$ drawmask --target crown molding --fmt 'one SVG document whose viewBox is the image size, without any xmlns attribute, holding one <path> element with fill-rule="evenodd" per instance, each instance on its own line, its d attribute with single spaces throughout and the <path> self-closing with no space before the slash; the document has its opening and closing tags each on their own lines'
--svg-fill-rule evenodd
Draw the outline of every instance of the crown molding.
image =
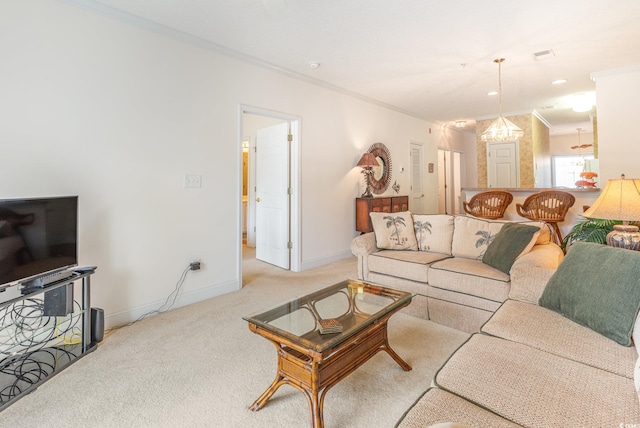
<svg viewBox="0 0 640 428">
<path fill-rule="evenodd" d="M 537 111 L 533 110 L 523 110 L 521 111 L 516 111 L 503 113 L 502 116 L 506 118 L 523 115 L 535 115 Z M 499 114 L 491 114 L 493 115 L 488 115 L 480 116 L 473 118 L 477 121 L 491 119 L 497 119 L 499 116 Z"/>
<path fill-rule="evenodd" d="M 551 129 L 552 127 L 550 123 L 536 110 L 534 109 L 531 114 L 542 122 L 547 128 Z"/>
<path fill-rule="evenodd" d="M 635 66 L 631 66 L 618 69 L 614 69 L 606 70 L 595 72 L 590 73 L 590 80 L 596 81 L 598 77 L 603 77 L 615 75 L 624 74 L 635 72 L 640 72 L 640 65 Z"/>
<path fill-rule="evenodd" d="M 123 11 L 92 0 L 59 0 L 62 2 L 130 25 L 139 28 L 195 46 L 233 59 L 276 72 L 289 77 L 358 99 L 362 101 L 422 120 L 429 122 L 429 120 L 398 107 L 366 96 L 315 78 L 281 67 L 277 65 L 223 46 L 213 42 Z"/>
</svg>

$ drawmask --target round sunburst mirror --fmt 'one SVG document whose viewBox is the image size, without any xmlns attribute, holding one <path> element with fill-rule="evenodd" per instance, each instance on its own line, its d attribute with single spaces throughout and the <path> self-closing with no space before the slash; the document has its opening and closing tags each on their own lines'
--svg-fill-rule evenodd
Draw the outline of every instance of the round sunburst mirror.
<svg viewBox="0 0 640 428">
<path fill-rule="evenodd" d="M 391 180 L 391 172 L 392 166 L 390 153 L 387 147 L 381 143 L 375 143 L 367 150 L 374 155 L 380 166 L 372 168 L 373 172 L 370 179 L 371 190 L 375 194 L 381 194 L 385 192 L 388 187 Z"/>
</svg>

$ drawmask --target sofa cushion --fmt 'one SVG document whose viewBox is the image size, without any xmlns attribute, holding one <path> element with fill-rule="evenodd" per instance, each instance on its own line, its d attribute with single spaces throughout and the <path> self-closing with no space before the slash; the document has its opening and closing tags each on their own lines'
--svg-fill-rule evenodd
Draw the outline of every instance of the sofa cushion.
<svg viewBox="0 0 640 428">
<path fill-rule="evenodd" d="M 494 239 L 489 245 L 484 254 L 482 260 L 486 264 L 508 274 L 514 262 L 517 258 L 530 251 L 534 245 L 540 232 L 539 227 L 515 223 L 506 223 L 500 230 Z"/>
<path fill-rule="evenodd" d="M 456 216 L 454 220 L 454 231 L 452 243 L 452 256 L 459 257 L 481 260 L 486 250 L 505 223 L 506 222 L 492 222 L 468 216 Z"/>
<path fill-rule="evenodd" d="M 453 234 L 453 227 L 454 217 L 450 215 L 444 215 L 436 214 L 432 215 L 418 214 L 414 214 L 413 218 L 418 248 L 423 251 L 428 251 L 447 254 L 451 255 Z"/>
<path fill-rule="evenodd" d="M 640 316 L 637 316 L 636 320 L 632 334 L 632 338 L 637 352 L 640 356 Z M 634 368 L 634 381 L 636 390 L 640 400 L 640 357 L 636 361 Z"/>
<path fill-rule="evenodd" d="M 510 271 L 511 284 L 510 288 L 509 297 L 511 299 L 537 304 L 549 280 L 554 273 L 564 257 L 564 253 L 560 247 L 554 243 L 549 243 L 544 245 L 536 245 L 526 254 L 516 260 L 513 265 Z"/>
<path fill-rule="evenodd" d="M 509 291 L 509 283 L 510 279 L 508 275 L 483 263 L 479 260 L 475 260 L 458 257 L 456 258 L 451 258 L 436 262 L 431 265 L 429 272 L 429 285 L 435 287 L 484 298 L 498 302 L 502 302 L 507 299 Z"/>
<path fill-rule="evenodd" d="M 381 249 L 398 250 L 418 250 L 412 215 L 408 210 L 403 212 L 387 213 L 371 212 L 370 216 L 376 239 L 376 246 Z"/>
<path fill-rule="evenodd" d="M 623 376 L 633 379 L 634 365 L 638 355 L 636 348 L 623 346 L 597 333 L 570 320 L 555 312 L 537 305 L 513 300 L 507 300 L 480 330 L 484 333 L 527 345 L 569 359 Z"/>
<path fill-rule="evenodd" d="M 451 257 L 450 255 L 444 254 L 407 250 L 403 251 L 391 250 L 382 250 L 370 255 L 368 259 L 368 266 L 370 271 L 426 283 L 428 282 L 428 268 L 431 263 Z"/>
<path fill-rule="evenodd" d="M 631 345 L 631 335 L 640 306 L 640 252 L 585 242 L 578 242 L 571 246 L 566 256 L 549 281 L 539 301 L 540 305 L 555 311 L 582 325 L 588 327 L 625 346 Z"/>
<path fill-rule="evenodd" d="M 626 424 L 640 424 L 640 408 L 633 383 L 631 379 L 589 366 L 522 344 L 482 334 L 475 334 L 453 354 L 437 374 L 435 380 L 437 385 L 522 426 L 573 427 L 618 427 L 622 421 Z"/>
<path fill-rule="evenodd" d="M 514 428 L 519 426 L 444 390 L 430 387 L 403 416 L 396 426 L 398 428 L 432 428 L 437 422 L 448 421 L 468 425 L 474 427 Z"/>
</svg>

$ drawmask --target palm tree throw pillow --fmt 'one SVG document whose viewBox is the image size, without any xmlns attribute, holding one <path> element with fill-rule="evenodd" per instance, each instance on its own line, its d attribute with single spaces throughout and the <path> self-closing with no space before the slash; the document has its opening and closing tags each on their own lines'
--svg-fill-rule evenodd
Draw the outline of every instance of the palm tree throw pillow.
<svg viewBox="0 0 640 428">
<path fill-rule="evenodd" d="M 450 215 L 440 214 L 413 214 L 414 227 L 419 250 L 424 251 L 440 253 L 451 255 L 452 249 L 452 242 L 454 230 L 453 225 L 454 217 Z"/>
<path fill-rule="evenodd" d="M 376 245 L 379 249 L 400 250 L 416 250 L 418 249 L 413 220 L 411 212 L 405 211 L 406 212 L 385 213 L 371 212 L 370 216 L 376 239 Z"/>
<path fill-rule="evenodd" d="M 452 246 L 452 253 L 454 257 L 459 257 L 482 260 L 485 252 L 505 223 L 503 222 L 494 222 L 480 219 L 468 216 L 461 215 L 455 217 L 454 224 L 454 232 Z"/>
</svg>

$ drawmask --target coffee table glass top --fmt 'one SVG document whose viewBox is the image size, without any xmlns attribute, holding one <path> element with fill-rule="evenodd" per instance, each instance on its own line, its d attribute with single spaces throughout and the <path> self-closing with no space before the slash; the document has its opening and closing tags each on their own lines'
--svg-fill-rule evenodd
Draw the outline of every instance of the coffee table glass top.
<svg viewBox="0 0 640 428">
<path fill-rule="evenodd" d="M 352 280 L 346 280 L 328 287 L 292 300 L 265 311 L 247 316 L 242 319 L 287 339 L 294 343 L 319 352 L 332 348 L 363 328 L 379 319 L 391 311 L 413 298 L 413 294 Z M 319 320 L 335 319 L 342 328 L 342 332 L 321 334 Z"/>
</svg>

